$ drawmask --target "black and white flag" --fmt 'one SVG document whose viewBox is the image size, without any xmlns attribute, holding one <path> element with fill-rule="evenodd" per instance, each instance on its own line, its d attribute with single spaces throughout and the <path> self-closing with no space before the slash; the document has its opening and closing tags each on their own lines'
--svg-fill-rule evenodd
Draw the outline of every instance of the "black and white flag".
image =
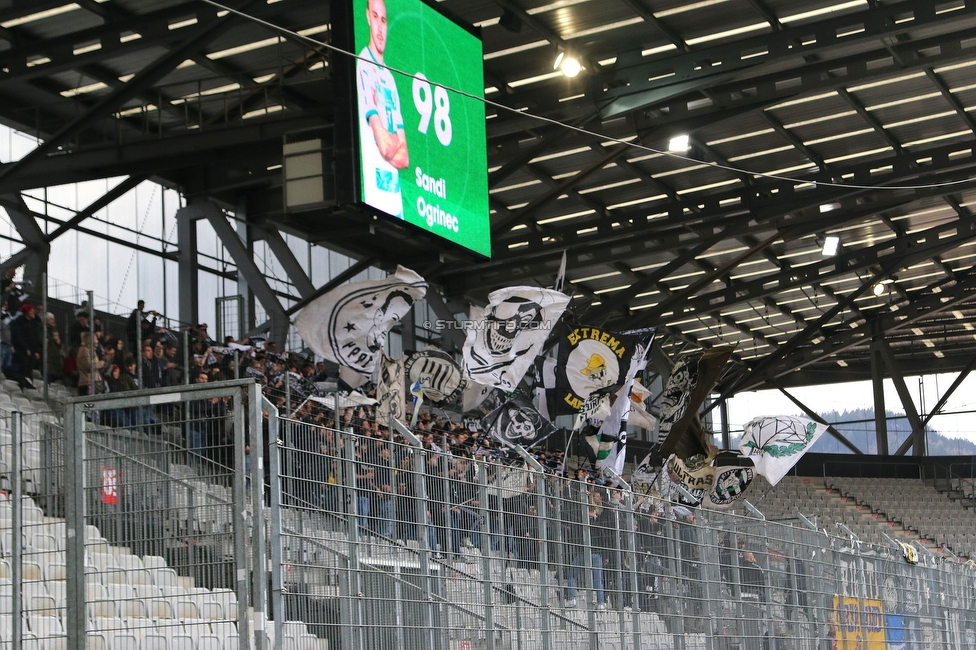
<svg viewBox="0 0 976 650">
<path fill-rule="evenodd" d="M 486 416 L 482 421 L 482 429 L 506 445 L 519 445 L 527 447 L 540 443 L 559 429 L 547 420 L 522 397 L 516 397 L 506 401 L 500 406 Z"/>
<path fill-rule="evenodd" d="M 379 380 L 376 390 L 376 396 L 378 403 L 376 411 L 378 421 L 385 422 L 394 419 L 403 422 L 406 406 L 406 387 L 403 358 L 392 359 L 383 352 L 380 363 Z"/>
<path fill-rule="evenodd" d="M 352 283 L 338 287 L 310 303 L 296 317 L 295 326 L 303 341 L 318 355 L 368 376 L 373 372 L 378 354 L 384 347 L 389 330 L 410 311 L 414 303 L 425 296 L 428 286 L 425 280 L 409 268 L 398 267 L 395 274 L 384 279 Z"/>
<path fill-rule="evenodd" d="M 413 353 L 408 356 L 404 365 L 404 369 L 407 385 L 413 385 L 418 382 L 422 388 L 424 398 L 435 403 L 454 401 L 463 391 L 466 383 L 459 365 L 450 354 L 435 348 L 430 348 L 422 351 Z"/>
<path fill-rule="evenodd" d="M 627 433 L 626 428 L 632 404 L 631 394 L 636 375 L 646 367 L 647 358 L 655 333 L 652 328 L 633 333 L 638 335 L 639 339 L 630 352 L 629 365 L 626 370 L 623 384 L 619 391 L 608 415 L 601 426 L 597 435 L 600 445 L 611 443 L 605 456 L 598 458 L 596 465 L 597 470 L 608 467 L 619 475 L 623 474 L 625 459 Z"/>
<path fill-rule="evenodd" d="M 547 362 L 542 369 L 543 383 L 546 387 L 549 413 L 553 416 L 575 414 L 582 411 L 590 418 L 601 395 L 615 394 L 625 382 L 627 366 L 641 337 L 636 333 L 621 334 L 593 327 L 570 324 L 560 328 L 554 363 Z M 590 399 L 596 392 L 597 398 Z"/>
<path fill-rule="evenodd" d="M 727 510 L 733 507 L 738 500 L 742 498 L 754 479 L 755 473 L 753 468 L 742 463 L 743 458 L 728 454 L 719 454 L 714 463 L 714 478 L 712 486 L 703 499 L 703 507 L 714 510 Z"/>
<path fill-rule="evenodd" d="M 570 300 L 568 296 L 553 290 L 524 286 L 496 290 L 489 295 L 489 303 L 484 310 L 472 306 L 470 316 L 473 326 L 467 330 L 463 353 L 465 377 L 481 384 L 496 387 L 508 392 L 514 390 L 540 352 L 552 329 L 558 321 Z"/>
<path fill-rule="evenodd" d="M 659 437 L 663 440 L 660 451 L 662 455 L 675 454 L 679 458 L 686 458 L 707 452 L 707 442 L 700 425 L 697 431 L 690 431 L 698 417 L 698 411 L 732 353 L 732 347 L 721 347 L 684 354 L 677 359 L 663 391 L 659 415 Z"/>
</svg>

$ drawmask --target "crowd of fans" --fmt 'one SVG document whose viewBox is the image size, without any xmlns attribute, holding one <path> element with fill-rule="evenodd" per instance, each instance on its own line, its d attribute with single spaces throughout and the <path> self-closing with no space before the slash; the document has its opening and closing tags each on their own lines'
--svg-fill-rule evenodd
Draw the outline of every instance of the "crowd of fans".
<svg viewBox="0 0 976 650">
<path fill-rule="evenodd" d="M 548 518 L 538 517 L 534 477 L 506 491 L 483 492 L 477 467 L 488 468 L 482 484 L 496 486 L 507 480 L 501 475 L 517 456 L 507 447 L 456 414 L 423 410 L 412 430 L 429 452 L 423 474 L 427 500 L 423 519 L 418 519 L 416 474 L 405 443 L 370 402 L 375 398 L 375 386 L 369 382 L 354 391 L 320 363 L 300 354 L 282 353 L 266 338 L 212 340 L 206 324 L 176 328 L 140 300 L 126 321 L 125 332 L 110 332 L 84 303 L 73 310 L 74 320 L 64 329 L 52 313 L 42 314 L 11 269 L 3 274 L 0 290 L 0 350 L 3 375 L 30 389 L 38 376 L 73 387 L 80 394 L 119 393 L 132 390 L 251 377 L 261 384 L 263 392 L 284 417 L 308 426 L 290 442 L 296 451 L 284 468 L 294 479 L 290 498 L 335 513 L 350 513 L 340 487 L 343 483 L 339 430 L 355 432 L 356 515 L 362 533 L 394 541 L 424 537 L 438 559 L 486 544 L 503 551 L 521 568 L 538 569 L 544 544 L 550 563 L 562 568 L 563 604 L 575 607 L 577 586 L 588 570 L 597 608 L 634 606 L 627 576 L 635 567 L 642 609 L 656 608 L 669 538 L 680 546 L 680 562 L 672 569 L 691 585 L 689 596 L 700 598 L 700 541 L 694 512 L 680 507 L 666 509 L 660 499 L 644 498 L 633 509 L 637 555 L 630 555 L 621 545 L 623 506 L 620 492 L 587 468 L 567 469 L 565 451 L 533 450 L 533 455 L 546 470 Z M 178 443 L 195 457 L 233 467 L 227 403 L 215 399 L 190 402 Z M 113 409 L 100 411 L 101 423 L 162 436 L 165 406 L 154 409 Z M 746 583 L 762 581 L 750 572 L 759 570 L 753 554 L 740 546 L 738 555 Z M 47 338 L 46 364 L 42 353 L 45 331 Z M 589 529 L 592 539 L 584 540 L 582 530 Z M 482 466 L 473 459 L 491 460 Z"/>
<path fill-rule="evenodd" d="M 255 379 L 280 413 L 306 423 L 353 430 L 366 436 L 390 436 L 387 429 L 378 425 L 374 407 L 367 405 L 338 409 L 308 397 L 352 392 L 325 364 L 303 354 L 280 352 L 275 343 L 259 336 L 237 340 L 229 336 L 218 342 L 210 336 L 207 324 L 175 326 L 159 312 L 148 309 L 141 299 L 125 321 L 124 329 L 101 321 L 85 302 L 74 308 L 70 324 L 58 323 L 53 313 L 41 314 L 37 298 L 15 279 L 16 267 L 4 272 L 0 289 L 0 368 L 6 378 L 15 380 L 23 388 L 35 388 L 38 373 L 49 382 L 65 384 L 80 394 L 103 394 L 248 377 Z M 492 456 L 498 458 L 511 453 L 506 447 L 469 424 L 462 424 L 456 414 L 435 414 L 425 410 L 420 414 L 414 430 L 431 449 L 447 451 L 459 457 Z M 563 454 L 537 452 L 540 462 L 554 472 L 562 472 Z M 108 424 L 124 426 L 144 425 L 145 414 L 138 416 L 138 421 L 126 420 L 124 414 L 112 412 L 102 416 Z M 355 390 L 367 400 L 375 398 L 375 386 L 369 382 Z M 197 436 L 195 442 L 184 441 L 188 447 L 214 446 Z M 45 329 L 42 317 L 46 320 L 46 366 L 42 350 Z"/>
</svg>

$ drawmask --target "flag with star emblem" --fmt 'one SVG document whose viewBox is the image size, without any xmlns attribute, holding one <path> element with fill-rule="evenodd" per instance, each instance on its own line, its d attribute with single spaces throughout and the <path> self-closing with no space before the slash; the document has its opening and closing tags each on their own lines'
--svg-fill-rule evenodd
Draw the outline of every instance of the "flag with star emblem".
<svg viewBox="0 0 976 650">
<path fill-rule="evenodd" d="M 370 280 L 343 285 L 314 300 L 299 313 L 295 320 L 296 329 L 307 346 L 320 356 L 366 375 L 371 374 L 391 328 L 410 311 L 414 303 L 425 296 L 428 286 L 425 280 L 412 270 L 398 265 L 396 273 L 382 280 Z"/>
</svg>

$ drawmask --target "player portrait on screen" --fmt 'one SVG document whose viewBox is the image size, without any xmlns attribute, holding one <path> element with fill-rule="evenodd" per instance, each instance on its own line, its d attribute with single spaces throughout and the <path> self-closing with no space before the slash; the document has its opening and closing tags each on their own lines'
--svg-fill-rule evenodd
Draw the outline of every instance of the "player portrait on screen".
<svg viewBox="0 0 976 650">
<path fill-rule="evenodd" d="M 392 73 L 383 66 L 388 30 L 385 0 L 368 0 L 366 12 L 369 29 L 369 41 L 367 47 L 362 50 L 357 65 L 362 172 L 363 178 L 363 201 L 368 204 L 393 216 L 403 219 L 403 209 L 398 170 L 407 168 L 409 160 L 400 100 Z"/>
</svg>

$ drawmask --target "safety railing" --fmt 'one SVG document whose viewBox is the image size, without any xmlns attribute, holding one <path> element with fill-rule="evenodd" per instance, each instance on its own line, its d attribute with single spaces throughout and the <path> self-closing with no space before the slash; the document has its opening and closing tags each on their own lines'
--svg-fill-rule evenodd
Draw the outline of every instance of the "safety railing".
<svg viewBox="0 0 976 650">
<path fill-rule="evenodd" d="M 367 436 L 273 416 L 270 452 L 272 591 L 278 639 L 291 621 L 302 621 L 311 635 L 328 637 L 330 648 L 586 649 L 689 648 L 833 648 L 934 641 L 937 647 L 958 647 L 976 631 L 971 602 L 976 594 L 974 567 L 921 554 L 917 566 L 907 563 L 900 548 L 874 547 L 805 526 L 767 522 L 755 508 L 744 515 L 675 506 L 653 495 L 634 494 L 625 483 L 574 482 L 527 466 L 505 466 L 488 457 L 471 458 L 431 451 L 404 429 L 392 437 L 381 427 Z"/>
</svg>

